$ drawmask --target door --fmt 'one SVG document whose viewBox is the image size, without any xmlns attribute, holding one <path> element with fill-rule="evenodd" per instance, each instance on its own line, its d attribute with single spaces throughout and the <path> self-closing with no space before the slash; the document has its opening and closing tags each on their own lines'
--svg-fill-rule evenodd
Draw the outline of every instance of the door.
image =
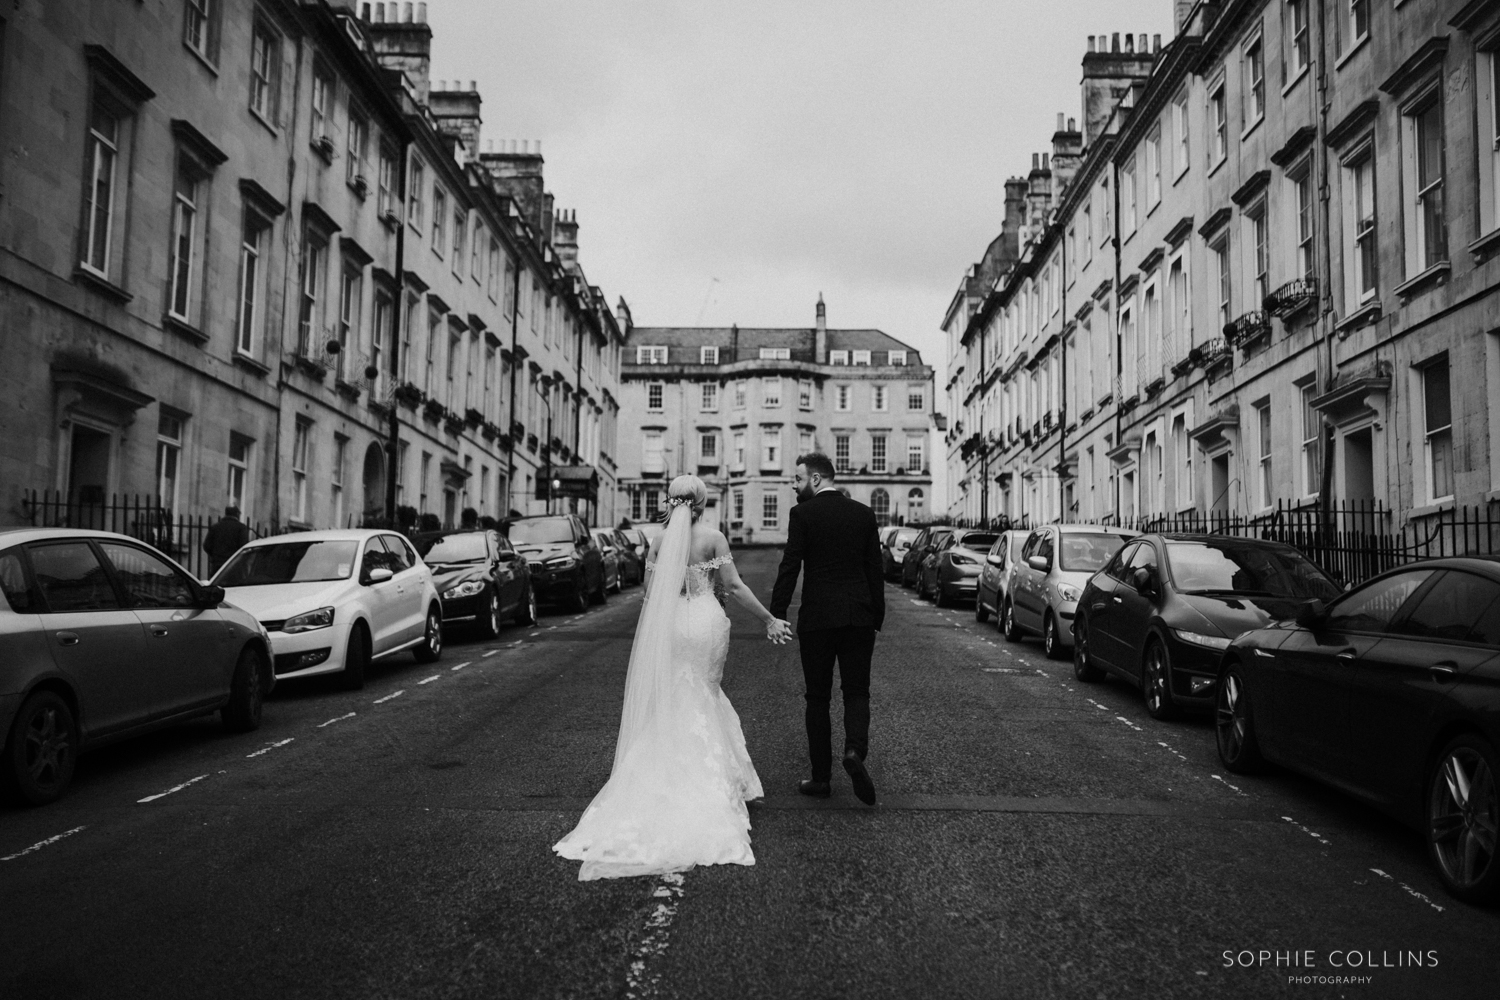
<svg viewBox="0 0 1500 1000">
<path fill-rule="evenodd" d="M 1118 592 L 1128 567 L 1141 543 L 1133 543 L 1126 546 L 1094 580 L 1088 606 L 1085 610 L 1087 615 L 1088 645 L 1090 657 L 1104 665 L 1120 670 L 1126 669 L 1121 663 L 1121 648 L 1118 637 L 1119 625 L 1119 610 L 1123 599 Z"/>
<path fill-rule="evenodd" d="M 1423 779 L 1426 747 L 1436 710 L 1473 669 L 1496 654 L 1481 626 L 1482 617 L 1491 607 L 1500 607 L 1500 583 L 1455 569 L 1437 575 L 1416 594 L 1412 609 L 1396 620 L 1389 634 L 1357 661 L 1351 675 L 1342 736 L 1348 752 L 1338 758 L 1347 766 L 1344 776 L 1352 786 L 1380 802 L 1393 803 L 1409 797 Z"/>
<path fill-rule="evenodd" d="M 1020 558 L 1016 565 L 1012 583 L 1011 592 L 1008 596 L 1014 610 L 1014 618 L 1017 625 L 1030 626 L 1033 618 L 1032 613 L 1034 582 L 1041 579 L 1043 574 L 1031 567 L 1028 559 L 1040 553 L 1044 532 L 1039 529 L 1032 532 L 1022 548 Z"/>
<path fill-rule="evenodd" d="M 1114 611 L 1111 621 L 1114 636 L 1113 661 L 1118 668 L 1139 680 L 1141 673 L 1141 657 L 1149 624 L 1156 611 L 1158 599 L 1143 593 L 1135 587 L 1133 577 L 1137 570 L 1144 569 L 1151 573 L 1158 587 L 1163 586 L 1158 553 L 1152 542 L 1142 541 L 1126 566 L 1122 579 L 1118 581 L 1114 596 Z"/>
<path fill-rule="evenodd" d="M 524 598 L 524 581 L 521 571 L 522 561 L 507 539 L 493 531 L 488 533 L 491 549 L 494 553 L 494 564 L 493 577 L 500 602 L 502 617 L 511 614 Z"/>
<path fill-rule="evenodd" d="M 236 659 L 229 647 L 231 634 L 217 609 L 199 608 L 196 590 L 186 576 L 155 553 L 127 543 L 101 542 L 99 546 L 111 568 L 124 599 L 144 628 L 150 670 L 157 693 L 153 713 L 167 715 L 220 702 L 227 696 Z"/>
<path fill-rule="evenodd" d="M 80 725 L 88 738 L 109 734 L 150 719 L 156 694 L 148 661 L 143 626 L 133 611 L 123 607 L 96 550 L 86 541 L 79 539 L 30 545 L 26 551 L 43 605 L 41 620 L 55 664 L 73 682 L 80 704 Z"/>
<path fill-rule="evenodd" d="M 406 540 L 396 535 L 382 535 L 378 538 L 390 556 L 389 564 L 394 574 L 393 581 L 398 585 L 393 607 L 397 620 L 392 645 L 398 645 L 419 638 L 424 634 L 426 619 L 424 601 L 423 571 L 418 564 L 416 555 Z"/>
<path fill-rule="evenodd" d="M 1400 610 L 1432 574 L 1432 570 L 1410 570 L 1379 579 L 1338 599 L 1317 629 L 1299 628 L 1288 637 L 1271 660 L 1271 714 L 1256 723 L 1268 750 L 1275 756 L 1346 785 L 1351 751 L 1344 742 L 1347 702 L 1357 663 L 1375 648 Z"/>
<path fill-rule="evenodd" d="M 366 539 L 358 580 L 365 589 L 364 602 L 368 610 L 373 655 L 379 655 L 401 644 L 406 636 L 407 623 L 403 614 L 402 595 L 402 583 L 399 579 L 399 565 L 389 550 L 382 544 L 379 535 Z M 389 569 L 393 574 L 389 579 L 373 581 L 370 573 L 379 568 Z"/>
</svg>

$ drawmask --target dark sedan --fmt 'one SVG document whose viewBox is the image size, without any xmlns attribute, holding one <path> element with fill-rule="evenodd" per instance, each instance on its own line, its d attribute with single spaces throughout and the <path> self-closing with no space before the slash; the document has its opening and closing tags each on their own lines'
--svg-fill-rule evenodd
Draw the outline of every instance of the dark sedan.
<svg viewBox="0 0 1500 1000">
<path fill-rule="evenodd" d="M 935 549 L 953 529 L 948 526 L 930 526 L 922 529 L 907 550 L 902 560 L 900 582 L 904 588 L 913 588 L 919 584 L 922 565 L 926 556 Z"/>
<path fill-rule="evenodd" d="M 518 554 L 507 539 L 492 530 L 462 530 L 456 531 L 418 534 L 411 540 L 431 570 L 442 608 L 444 626 L 474 624 L 487 639 L 497 634 L 503 621 L 509 618 L 522 625 L 535 624 L 537 603 L 526 560 Z"/>
<path fill-rule="evenodd" d="M 575 514 L 520 517 L 505 522 L 504 528 L 511 543 L 529 564 L 532 584 L 539 601 L 557 605 L 578 613 L 586 611 L 590 603 L 603 604 L 607 598 L 607 584 L 602 555 L 589 530 Z"/>
<path fill-rule="evenodd" d="M 917 591 L 919 597 L 930 597 L 938 607 L 949 607 L 959 601 L 971 600 L 975 597 L 979 576 L 987 553 L 999 537 L 997 532 L 979 529 L 956 529 L 946 534 L 934 549 L 928 553 L 918 571 Z"/>
<path fill-rule="evenodd" d="M 623 585 L 632 586 L 641 584 L 644 579 L 644 555 L 637 553 L 635 545 L 622 529 L 613 529 L 611 533 L 619 552 L 621 581 Z"/>
<path fill-rule="evenodd" d="M 1212 709 L 1220 654 L 1240 633 L 1292 616 L 1307 599 L 1333 599 L 1340 588 L 1313 563 L 1291 546 L 1276 542 L 1210 535 L 1156 534 L 1133 539 L 1089 580 L 1080 598 L 1074 628 L 1075 677 L 1084 682 L 1098 681 L 1109 671 L 1141 687 L 1149 714 L 1158 719 L 1170 718 L 1183 708 Z"/>
<path fill-rule="evenodd" d="M 1281 764 L 1354 794 L 1422 832 L 1445 887 L 1456 897 L 1473 902 L 1500 900 L 1500 865 L 1495 861 L 1500 808 L 1496 785 L 1500 742 L 1500 557 L 1438 559 L 1388 571 L 1328 604 L 1309 602 L 1295 619 L 1238 636 L 1222 657 L 1215 726 L 1220 756 L 1230 771 L 1253 771 L 1263 759 Z"/>
</svg>

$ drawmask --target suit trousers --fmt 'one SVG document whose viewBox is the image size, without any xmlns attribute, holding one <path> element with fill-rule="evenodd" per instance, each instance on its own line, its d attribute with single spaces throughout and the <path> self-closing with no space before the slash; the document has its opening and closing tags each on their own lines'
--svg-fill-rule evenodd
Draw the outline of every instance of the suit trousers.
<svg viewBox="0 0 1500 1000">
<path fill-rule="evenodd" d="M 805 683 L 805 717 L 813 780 L 826 781 L 832 776 L 830 703 L 834 668 L 837 663 L 844 707 L 845 752 L 855 751 L 863 761 L 868 751 L 870 673 L 876 630 L 867 626 L 847 626 L 803 632 L 798 636 Z"/>
</svg>

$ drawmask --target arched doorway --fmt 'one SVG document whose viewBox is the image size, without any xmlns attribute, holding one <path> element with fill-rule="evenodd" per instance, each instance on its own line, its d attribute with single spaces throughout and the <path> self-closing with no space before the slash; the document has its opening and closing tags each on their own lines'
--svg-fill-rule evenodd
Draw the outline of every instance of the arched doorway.
<svg viewBox="0 0 1500 1000">
<path fill-rule="evenodd" d="M 891 504 L 889 492 L 882 488 L 876 488 L 871 492 L 870 506 L 876 517 L 878 526 L 884 527 L 890 523 L 890 508 Z"/>
<path fill-rule="evenodd" d="M 367 522 L 372 518 L 384 517 L 385 508 L 385 492 L 386 482 L 384 450 L 379 443 L 372 442 L 365 452 L 362 477 L 364 494 L 363 507 L 364 518 Z"/>
<path fill-rule="evenodd" d="M 908 510 L 907 519 L 908 523 L 920 523 L 925 517 L 925 495 L 922 489 L 914 488 L 909 491 L 908 498 Z"/>
</svg>

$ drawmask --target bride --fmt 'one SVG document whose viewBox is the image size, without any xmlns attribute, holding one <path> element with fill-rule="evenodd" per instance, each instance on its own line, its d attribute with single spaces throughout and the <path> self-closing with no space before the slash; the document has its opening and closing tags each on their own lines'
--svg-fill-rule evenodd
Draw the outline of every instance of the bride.
<svg viewBox="0 0 1500 1000">
<path fill-rule="evenodd" d="M 582 861 L 579 880 L 649 875 L 683 871 L 699 864 L 753 864 L 746 802 L 764 793 L 747 751 L 739 719 L 720 687 L 730 636 L 730 622 L 715 594 L 714 581 L 766 625 L 768 638 L 779 644 L 789 640 L 790 626 L 772 616 L 739 577 L 722 533 L 698 522 L 708 494 L 704 482 L 694 475 L 676 477 L 668 488 L 668 525 L 648 555 L 645 601 L 641 610 L 625 683 L 624 702 L 612 773 L 574 829 L 553 847 L 564 858 Z"/>
</svg>

